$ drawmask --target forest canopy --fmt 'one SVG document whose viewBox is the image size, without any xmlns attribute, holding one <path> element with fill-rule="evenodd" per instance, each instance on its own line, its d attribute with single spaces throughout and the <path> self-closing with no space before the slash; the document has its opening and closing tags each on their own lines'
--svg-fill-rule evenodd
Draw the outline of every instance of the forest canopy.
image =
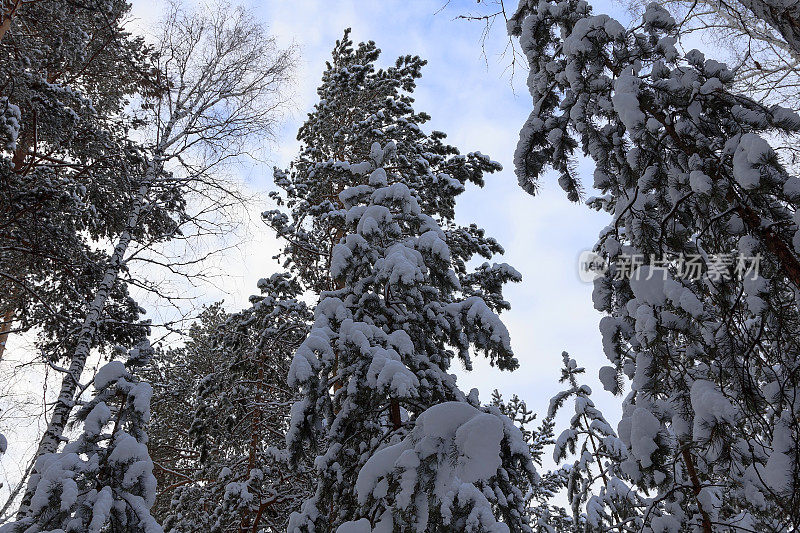
<svg viewBox="0 0 800 533">
<path fill-rule="evenodd" d="M 327 6 L 308 0 L 290 8 L 273 1 L 251 9 L 222 0 L 152 4 L 133 0 L 3 0 L 0 11 L 0 533 L 389 532 L 788 532 L 800 530 L 800 167 L 797 162 L 800 3 L 775 0 L 629 2 L 624 6 L 581 0 L 503 0 Z M 255 265 L 258 282 L 242 287 L 241 272 Z M 581 257 L 564 267 L 559 257 Z"/>
</svg>

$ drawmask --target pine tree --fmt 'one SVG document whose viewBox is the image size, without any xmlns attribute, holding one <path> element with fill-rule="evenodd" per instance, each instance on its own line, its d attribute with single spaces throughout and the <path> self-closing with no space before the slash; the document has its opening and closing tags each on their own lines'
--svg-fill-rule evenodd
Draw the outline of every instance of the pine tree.
<svg viewBox="0 0 800 533">
<path fill-rule="evenodd" d="M 483 298 L 461 290 L 446 235 L 434 218 L 423 212 L 415 190 L 406 185 L 405 170 L 397 170 L 396 147 L 393 141 L 373 144 L 369 161 L 356 163 L 329 162 L 351 175 L 356 184 L 340 192 L 345 237 L 333 248 L 330 276 L 341 283 L 342 289 L 323 292 L 315 313 L 314 327 L 293 358 L 288 384 L 301 388 L 302 399 L 292 407 L 292 424 L 287 440 L 291 452 L 298 457 L 305 442 L 322 446 L 315 461 L 320 480 L 316 493 L 290 521 L 290 531 L 331 530 L 355 518 L 366 518 L 376 526 L 405 530 L 444 527 L 468 527 L 473 531 L 526 530 L 524 487 L 536 480 L 528 449 L 510 420 L 497 413 L 483 413 L 470 403 L 447 371 L 455 354 L 468 366 L 470 348 L 483 352 L 501 369 L 516 369 L 507 329 Z M 459 477 L 445 451 L 457 441 L 462 448 L 464 464 L 487 464 Z M 404 451 L 420 453 L 427 467 L 418 469 L 397 458 Z M 472 429 L 486 431 L 487 442 L 472 442 L 464 436 Z M 501 301 L 500 284 L 493 286 L 495 301 Z M 436 478 L 442 483 L 435 492 L 429 489 Z M 470 460 L 469 453 L 480 454 L 480 459 Z M 397 477 L 406 480 L 399 491 Z M 324 438 L 314 438 L 321 427 Z M 408 183 L 424 181 L 412 176 Z M 425 442 L 433 447 L 425 454 Z M 463 499 L 453 499 L 462 490 Z M 497 522 L 500 515 L 507 525 Z"/>
<path fill-rule="evenodd" d="M 701 0 L 695 3 L 683 0 L 665 0 L 661 5 L 671 13 L 684 34 L 693 34 L 702 38 L 703 42 L 714 43 L 714 52 L 731 65 L 734 78 L 734 87 L 768 106 L 776 103 L 796 110 L 800 101 L 797 94 L 798 66 L 800 59 L 800 41 L 796 30 L 792 27 L 800 18 L 800 12 L 797 5 L 769 0 L 752 0 L 725 2 Z M 636 0 L 627 2 L 634 12 L 641 14 L 648 3 Z"/>
<path fill-rule="evenodd" d="M 444 143 L 445 133 L 435 131 L 428 134 L 421 129 L 431 118 L 425 112 L 414 112 L 412 94 L 426 62 L 417 56 L 400 56 L 391 68 L 375 69 L 380 52 L 372 40 L 354 47 L 349 28 L 336 44 L 317 92 L 320 99 L 296 136 L 301 143 L 300 153 L 287 170 L 275 169 L 274 182 L 284 193 L 273 192 L 269 195 L 279 206 L 288 208 L 289 214 L 280 208 L 264 212 L 264 219 L 287 243 L 280 256 L 306 287 L 316 292 L 339 288 L 329 273 L 332 248 L 343 238 L 342 204 L 337 196 L 345 187 L 363 183 L 364 175 L 353 181 L 354 174 L 335 162 L 363 163 L 369 160 L 373 143 L 396 142 L 396 169 L 406 171 L 406 185 L 417 190 L 422 212 L 441 217 L 453 251 L 457 276 L 466 276 L 465 258 L 478 254 L 487 259 L 503 250 L 498 243 L 474 225 L 464 228 L 453 225 L 455 198 L 469 181 L 482 187 L 484 174 L 500 170 L 500 165 L 478 152 L 461 155 L 457 148 Z M 514 275 L 487 266 L 475 273 L 465 285 L 472 285 L 494 277 L 498 283 L 514 279 Z"/>
<path fill-rule="evenodd" d="M 125 1 L 109 0 L 76 3 L 57 1 L 17 3 L 12 17 L 2 19 L 9 26 L 0 43 L 0 130 L 0 284 L 0 358 L 10 331 L 38 330 L 38 348 L 53 362 L 71 354 L 86 302 L 96 291 L 109 256 L 98 243 L 118 236 L 130 205 L 131 180 L 140 170 L 143 155 L 127 134 L 133 123 L 120 113 L 134 92 L 151 90 L 149 51 L 140 38 L 134 38 L 122 28 L 131 7 Z M 131 346 L 143 338 L 144 330 L 136 324 L 140 310 L 121 282 L 110 288 L 108 311 L 110 319 L 101 326 L 96 345 L 104 350 L 118 343 Z M 154 208 L 150 216 L 153 229 L 169 222 L 168 214 Z"/>
<path fill-rule="evenodd" d="M 388 69 L 375 69 L 380 52 L 372 41 L 354 47 L 347 30 L 335 48 L 318 93 L 321 98 L 298 135 L 302 143 L 300 154 L 288 171 L 275 171 L 275 183 L 285 191 L 285 198 L 276 193 L 271 196 L 290 211 L 267 211 L 264 218 L 288 242 L 282 254 L 286 263 L 310 289 L 321 292 L 313 329 L 294 357 L 288 383 L 301 390 L 301 400 L 294 405 L 287 442 L 293 461 L 313 452 L 319 481 L 316 493 L 290 521 L 290 531 L 333 530 L 360 517 L 393 521 L 400 530 L 460 524 L 473 511 L 481 516 L 481 528 L 504 527 L 496 521 L 500 515 L 516 530 L 525 530 L 523 489 L 512 483 L 531 484 L 535 474 L 526 447 L 503 448 L 505 472 L 514 472 L 510 479 L 496 469 L 473 481 L 480 487 L 494 486 L 502 496 L 485 497 L 471 484 L 474 498 L 449 504 L 456 515 L 415 516 L 409 509 L 401 509 L 393 495 L 373 491 L 365 480 L 362 490 L 355 490 L 360 469 L 388 445 L 408 446 L 425 431 L 420 419 L 427 408 L 451 401 L 463 424 L 481 412 L 468 401 L 447 372 L 455 355 L 470 369 L 470 349 L 482 350 L 500 369 L 516 369 L 507 331 L 495 313 L 509 307 L 501 293 L 503 284 L 520 277 L 510 266 L 485 264 L 472 271 L 465 266 L 476 254 L 488 258 L 503 249 L 476 226 L 460 227 L 453 222 L 455 199 L 468 181 L 481 185 L 484 173 L 501 167 L 479 152 L 462 157 L 454 147 L 443 144 L 443 132 L 424 133 L 421 127 L 430 117 L 413 111 L 411 95 L 424 62 L 418 57 L 404 56 Z M 439 469 L 451 472 L 442 456 L 415 483 L 415 505 L 441 507 L 443 494 L 427 496 L 424 488 Z M 501 414 L 489 414 L 498 445 L 508 446 L 518 431 Z M 456 433 L 440 434 L 443 444 Z M 385 470 L 386 482 L 396 474 Z"/>
<path fill-rule="evenodd" d="M 193 449 L 200 453 L 196 460 L 188 462 L 182 453 L 182 464 L 176 466 L 185 478 L 170 494 L 172 503 L 163 526 L 167 532 L 216 531 L 285 531 L 287 518 L 312 491 L 308 464 L 290 469 L 284 449 L 290 406 L 296 395 L 286 386 L 286 377 L 293 352 L 306 335 L 311 316 L 305 304 L 297 300 L 301 291 L 298 283 L 285 274 L 275 274 L 259 281 L 261 295 L 251 297 L 251 307 L 228 317 L 212 331 L 213 343 L 209 348 L 190 354 L 190 363 L 208 358 L 203 364 L 213 366 L 199 381 L 188 435 Z"/>
<path fill-rule="evenodd" d="M 365 528 L 370 531 L 370 518 L 374 523 L 373 532 L 406 531 L 446 531 L 489 532 L 530 531 L 527 503 L 528 490 L 538 482 L 527 447 L 518 428 L 495 408 L 481 409 L 462 401 L 438 403 L 421 413 L 406 436 L 398 443 L 376 451 L 360 470 L 356 483 L 358 501 L 368 517 L 342 524 L 336 531 L 340 533 Z"/>
<path fill-rule="evenodd" d="M 573 522 L 564 508 L 551 502 L 557 493 L 566 487 L 568 475 L 563 469 L 543 473 L 536 484 L 526 494 L 527 511 L 531 524 L 535 531 L 550 533 L 573 531 Z M 515 394 L 507 403 L 496 389 L 492 395 L 491 406 L 495 407 L 518 427 L 529 449 L 533 463 L 540 468 L 544 465 L 542 461 L 546 448 L 555 444 L 554 433 L 555 423 L 553 419 L 555 412 L 549 413 L 535 430 L 530 427 L 537 415 L 527 408 L 527 404 Z"/>
<path fill-rule="evenodd" d="M 142 150 L 128 135 L 135 122 L 124 117 L 122 111 L 132 94 L 154 90 L 148 78 L 152 65 L 149 51 L 141 38 L 133 37 L 123 28 L 130 9 L 128 2 L 112 0 L 76 2 L 55 1 L 15 3 L 13 18 L 4 11 L 0 59 L 0 125 L 0 323 L 0 360 L 10 333 L 34 330 L 36 337 L 36 355 L 22 363 L 43 362 L 56 371 L 63 371 L 62 365 L 74 352 L 87 306 L 97 292 L 110 257 L 104 245 L 119 235 L 130 207 L 132 180 L 142 170 Z M 93 347 L 106 355 L 116 345 L 134 346 L 145 338 L 147 331 L 140 319 L 142 311 L 121 279 L 108 285 L 104 320 L 97 324 Z M 174 231 L 173 210 L 153 203 L 147 224 L 136 232 L 141 237 L 163 230 Z M 79 379 L 71 375 L 66 378 L 71 384 Z"/>
<path fill-rule="evenodd" d="M 153 472 L 153 464 L 148 453 L 146 428 L 150 415 L 151 386 L 132 374 L 133 369 L 147 363 L 153 353 L 148 343 L 129 350 L 127 362 L 111 361 L 101 368 L 94 379 L 95 395 L 78 411 L 77 418 L 83 426 L 78 438 L 64 446 L 61 451 L 38 457 L 29 483 L 33 492 L 28 513 L 24 518 L 0 527 L 2 533 L 29 532 L 85 532 L 124 531 L 134 533 L 160 533 L 162 529 L 149 513 L 155 498 L 156 481 Z"/>
<path fill-rule="evenodd" d="M 785 532 L 800 525 L 797 491 L 800 435 L 796 410 L 800 272 L 797 207 L 800 200 L 800 179 L 789 174 L 767 139 L 795 135 L 800 129 L 800 116 L 788 109 L 764 106 L 733 89 L 734 73 L 695 49 L 683 55 L 674 47 L 680 32 L 668 12 L 650 3 L 640 24 L 628 30 L 607 15 L 594 15 L 586 2 L 522 2 L 509 27 L 519 38 L 532 70 L 528 82 L 535 107 L 522 131 L 515 159 L 521 186 L 535 193 L 539 176 L 547 165 L 560 172 L 559 182 L 573 201 L 581 198 L 582 186 L 573 169 L 577 147 L 595 161 L 594 186 L 603 194 L 586 202 L 612 218 L 595 248 L 609 267 L 594 283 L 594 307 L 606 313 L 600 324 L 604 350 L 612 365 L 600 371 L 604 387 L 619 394 L 622 377 L 630 379 L 631 391 L 623 401 L 623 417 L 617 432 L 625 448 L 620 452 L 618 479 L 604 479 L 597 498 L 588 498 L 587 515 L 598 519 L 590 525 L 604 531 L 628 521 L 614 509 L 620 480 L 648 497 L 638 502 L 640 528 L 658 531 L 742 529 Z"/>
<path fill-rule="evenodd" d="M 553 452 L 553 460 L 559 464 L 571 455 L 576 457 L 572 465 L 565 465 L 555 474 L 566 481 L 567 497 L 571 507 L 573 524 L 579 524 L 582 531 L 604 531 L 621 523 L 629 524 L 641 528 L 644 523 L 640 516 L 646 516 L 647 499 L 623 481 L 626 469 L 625 461 L 629 458 L 625 446 L 603 415 L 595 406 L 591 399 L 592 388 L 578 382 L 578 377 L 586 371 L 564 351 L 562 355 L 563 364 L 560 381 L 570 386 L 552 398 L 548 411 L 548 419 L 552 420 L 569 399 L 573 397 L 574 413 L 570 419 L 569 427 L 564 429 L 556 440 Z M 641 453 L 642 461 L 651 461 L 651 456 L 658 448 L 657 441 L 666 437 L 664 433 L 660 433 L 651 419 L 637 420 L 636 451 Z"/>
</svg>

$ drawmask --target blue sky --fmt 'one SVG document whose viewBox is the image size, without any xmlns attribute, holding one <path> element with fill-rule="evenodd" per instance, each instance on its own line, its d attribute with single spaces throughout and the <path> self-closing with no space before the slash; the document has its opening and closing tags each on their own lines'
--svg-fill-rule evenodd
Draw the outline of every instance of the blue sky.
<svg viewBox="0 0 800 533">
<path fill-rule="evenodd" d="M 577 275 L 577 254 L 591 247 L 604 224 L 605 216 L 568 202 L 551 174 L 544 178 L 542 194 L 532 198 L 519 188 L 511 165 L 519 129 L 531 110 L 531 101 L 525 86 L 526 69 L 518 69 L 512 83 L 507 72 L 508 58 L 498 57 L 507 43 L 502 25 L 498 22 L 487 41 L 487 58 L 481 57 L 481 23 L 454 19 L 460 14 L 480 11 L 475 1 L 455 0 L 440 12 L 445 0 L 333 1 L 301 0 L 292 2 L 264 1 L 251 3 L 283 43 L 294 42 L 300 46 L 302 61 L 298 82 L 299 110 L 281 138 L 279 162 L 288 162 L 295 153 L 294 133 L 316 98 L 315 90 L 331 48 L 346 26 L 352 27 L 354 40 L 374 40 L 383 52 L 382 59 L 387 63 L 404 54 L 418 54 L 428 61 L 416 91 L 417 109 L 431 113 L 430 128 L 447 132 L 449 141 L 464 152 L 478 150 L 503 163 L 504 171 L 487 177 L 484 189 L 472 187 L 458 200 L 457 219 L 462 223 L 476 222 L 505 247 L 505 256 L 496 260 L 508 262 L 523 274 L 523 282 L 505 290 L 513 309 L 503 315 L 521 366 L 515 373 L 501 372 L 478 360 L 472 373 L 458 371 L 460 385 L 465 391 L 477 386 L 484 401 L 495 387 L 507 395 L 517 393 L 537 411 L 542 412 L 557 389 L 562 350 L 567 350 L 588 368 L 588 378 L 600 404 L 616 419 L 618 402 L 597 383 L 597 370 L 604 362 L 597 325 L 600 316 L 591 305 L 591 286 L 581 282 Z M 591 184 L 591 166 L 587 162 L 580 168 Z M 275 268 L 267 261 L 257 264 L 257 268 Z M 596 4 L 599 11 L 608 11 L 607 6 Z M 254 280 L 260 274 L 251 271 Z"/>
<path fill-rule="evenodd" d="M 542 412 L 557 389 L 562 350 L 568 351 L 588 368 L 588 382 L 596 392 L 596 401 L 616 421 L 619 402 L 601 389 L 596 372 L 604 362 L 597 325 L 600 316 L 591 306 L 591 286 L 581 282 L 576 274 L 578 253 L 591 247 L 607 217 L 567 201 L 551 174 L 543 179 L 542 192 L 536 198 L 525 194 L 517 185 L 511 162 L 520 128 L 532 106 L 524 83 L 527 72 L 519 67 L 512 83 L 507 71 L 508 59 L 498 57 L 507 41 L 499 23 L 487 39 L 487 58 L 481 55 L 481 23 L 454 19 L 461 14 L 480 11 L 474 1 L 454 0 L 441 10 L 446 0 L 291 0 L 259 0 L 244 3 L 264 22 L 282 45 L 297 44 L 301 56 L 293 96 L 294 110 L 281 131 L 280 138 L 268 153 L 269 164 L 255 166 L 244 171 L 249 188 L 261 192 L 271 188 L 271 163 L 284 168 L 297 152 L 296 131 L 317 99 L 315 91 L 335 40 L 350 26 L 354 41 L 374 40 L 383 51 L 382 60 L 386 65 L 400 55 L 417 54 L 428 61 L 416 93 L 417 109 L 433 115 L 428 127 L 446 132 L 450 142 L 464 152 L 479 150 L 503 164 L 504 170 L 487 178 L 484 189 L 471 188 L 460 198 L 456 215 L 460 223 L 477 223 L 505 247 L 506 254 L 496 262 L 508 262 L 523 274 L 523 283 L 507 288 L 506 295 L 513 308 L 504 315 L 521 368 L 513 373 L 501 372 L 478 360 L 471 374 L 456 369 L 462 389 L 478 388 L 484 401 L 495 387 L 507 395 L 518 393 L 534 410 Z M 230 275 L 225 284 L 225 293 L 207 289 L 201 298 L 210 302 L 224 298 L 230 309 L 244 307 L 257 279 L 278 270 L 278 264 L 272 258 L 278 245 L 266 227 L 256 225 L 250 229 L 240 250 L 225 257 L 222 267 Z M 144 27 L 157 18 L 158 6 L 148 0 L 133 0 L 134 13 Z M 597 12 L 609 12 L 626 21 L 622 8 L 602 1 L 595 4 Z M 587 162 L 579 167 L 590 185 L 592 166 Z M 266 202 L 255 213 L 270 207 Z"/>
</svg>

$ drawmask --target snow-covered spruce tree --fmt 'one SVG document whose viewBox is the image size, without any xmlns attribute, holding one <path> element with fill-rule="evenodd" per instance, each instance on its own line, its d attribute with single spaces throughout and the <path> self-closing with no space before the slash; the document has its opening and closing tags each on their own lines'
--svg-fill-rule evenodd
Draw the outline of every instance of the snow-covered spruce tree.
<svg viewBox="0 0 800 533">
<path fill-rule="evenodd" d="M 259 281 L 261 295 L 251 297 L 251 307 L 230 317 L 219 326 L 211 358 L 217 365 L 200 380 L 189 436 L 193 439 L 192 445 L 200 454 L 190 478 L 172 492 L 172 505 L 164 524 L 165 532 L 225 531 L 284 532 L 289 514 L 299 508 L 301 502 L 313 493 L 309 464 L 301 464 L 290 470 L 284 449 L 290 407 L 296 396 L 285 384 L 292 355 L 305 337 L 312 317 L 305 304 L 298 300 L 301 290 L 299 284 L 286 274 L 275 274 Z"/>
<path fill-rule="evenodd" d="M 147 362 L 153 353 L 149 344 L 145 343 L 129 351 L 126 363 L 114 360 L 101 367 L 93 382 L 96 390 L 93 399 L 82 406 L 76 416 L 83 429 L 75 440 L 66 444 L 61 451 L 38 456 L 30 482 L 32 496 L 28 513 L 23 519 L 0 526 L 1 533 L 41 532 L 64 533 L 122 531 L 133 533 L 159 533 L 163 530 L 149 513 L 155 498 L 156 481 L 153 475 L 153 464 L 148 454 L 146 428 L 150 415 L 151 386 L 139 380 L 131 371 Z"/>
<path fill-rule="evenodd" d="M 40 441 L 36 456 L 55 452 L 73 407 L 79 379 L 91 350 L 95 345 L 115 285 L 140 259 L 151 265 L 165 265 L 168 271 L 180 270 L 179 260 L 172 264 L 162 256 L 148 256 L 148 251 L 162 243 L 216 231 L 229 204 L 238 200 L 219 168 L 253 147 L 253 142 L 269 138 L 277 122 L 282 102 L 280 94 L 290 70 L 291 51 L 280 50 L 262 27 L 245 12 L 222 3 L 202 13 L 188 13 L 175 3 L 167 13 L 161 26 L 165 36 L 158 43 L 158 67 L 165 90 L 152 94 L 143 94 L 143 108 L 148 120 L 146 158 L 134 183 L 132 197 L 109 259 L 103 266 L 101 280 L 86 307 L 66 372 L 46 430 Z M 153 220 L 149 217 L 155 207 L 172 207 L 177 213 L 173 224 L 154 234 L 143 232 Z M 199 215 L 190 215 L 185 207 L 189 198 L 203 199 Z M 18 515 L 25 516 L 32 493 L 27 489 Z M 140 278 L 137 286 L 158 292 L 158 286 Z"/>
<path fill-rule="evenodd" d="M 611 266 L 594 284 L 594 307 L 606 313 L 600 324 L 604 350 L 613 366 L 602 369 L 600 377 L 607 389 L 620 393 L 619 381 L 624 374 L 632 381 L 617 434 L 626 447 L 619 469 L 599 490 L 614 495 L 618 478 L 646 494 L 634 523 L 646 531 L 713 530 L 787 531 L 800 528 L 800 499 L 798 493 L 800 438 L 797 411 L 800 267 L 797 206 L 800 201 L 800 180 L 788 173 L 767 140 L 797 134 L 800 118 L 790 110 L 762 105 L 732 90 L 733 73 L 695 49 L 682 56 L 676 48 L 676 26 L 666 10 L 650 3 L 639 25 L 628 30 L 607 15 L 595 15 L 584 1 L 538 2 L 522 1 L 508 28 L 517 36 L 532 68 L 528 80 L 534 109 L 523 129 L 514 161 L 521 186 L 533 194 L 544 167 L 550 166 L 560 173 L 559 182 L 572 200 L 579 200 L 582 185 L 572 169 L 578 147 L 595 161 L 594 185 L 603 195 L 588 201 L 589 206 L 609 213 L 612 219 L 595 248 Z M 605 530 L 623 526 L 608 498 L 588 500 L 604 507 L 591 512 L 604 520 L 590 528 Z M 638 257 L 650 264 L 637 267 L 630 259 Z"/>
<path fill-rule="evenodd" d="M 332 250 L 330 275 L 341 288 L 321 293 L 312 330 L 295 355 L 289 372 L 289 385 L 301 388 L 301 398 L 293 407 L 287 443 L 294 458 L 301 457 L 306 443 L 319 450 L 315 463 L 319 478 L 317 491 L 290 520 L 289 531 L 343 531 L 375 527 L 377 531 L 435 530 L 445 528 L 462 531 L 528 531 L 525 494 L 536 477 L 529 450 L 516 426 L 496 408 L 479 409 L 476 394 L 469 400 L 458 388 L 448 369 L 455 355 L 469 368 L 471 348 L 485 353 L 496 366 L 510 370 L 517 367 L 506 328 L 495 313 L 502 301 L 502 283 L 470 286 L 460 282 L 455 268 L 460 259 L 439 223 L 452 224 L 445 213 L 425 214 L 416 184 L 435 181 L 427 165 L 407 167 L 399 164 L 399 150 L 393 140 L 382 145 L 375 141 L 368 160 L 355 163 L 331 160 L 317 164 L 319 170 L 334 169 L 347 185 L 338 195 L 339 210 L 330 214 L 343 236 Z M 460 182 L 441 174 L 437 180 L 445 186 L 427 189 L 429 205 L 436 205 L 439 194 L 453 196 L 464 188 Z M 510 279 L 519 277 L 509 266 L 487 270 L 505 272 Z"/>
</svg>

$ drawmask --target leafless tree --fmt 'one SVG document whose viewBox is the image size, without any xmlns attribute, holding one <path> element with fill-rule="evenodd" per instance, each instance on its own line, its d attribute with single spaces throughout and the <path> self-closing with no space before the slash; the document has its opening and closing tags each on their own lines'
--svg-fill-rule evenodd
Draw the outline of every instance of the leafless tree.
<svg viewBox="0 0 800 533">
<path fill-rule="evenodd" d="M 207 253 L 188 261 L 176 261 L 164 245 L 205 236 L 224 234 L 232 223 L 228 216 L 244 200 L 225 171 L 228 166 L 273 137 L 287 103 L 284 90 L 291 77 L 295 54 L 293 49 L 281 49 L 249 12 L 222 2 L 189 11 L 177 3 L 171 3 L 162 22 L 157 44 L 159 83 L 165 90 L 142 98 L 142 114 L 148 126 L 144 131 L 147 159 L 144 174 L 140 177 L 125 228 L 114 245 L 110 260 L 93 301 L 89 303 L 68 368 L 64 368 L 60 390 L 35 456 L 56 451 L 77 398 L 85 387 L 80 380 L 104 315 L 104 310 L 113 284 L 124 275 L 133 284 L 158 293 L 160 286 L 132 273 L 137 262 L 164 268 L 173 273 L 187 275 L 187 267 L 201 264 Z M 171 203 L 186 204 L 187 209 L 178 209 L 174 223 L 144 242 L 136 241 L 141 225 L 153 223 L 149 216 L 157 205 Z M 17 516 L 25 516 L 31 495 L 27 490 Z"/>
<path fill-rule="evenodd" d="M 477 0 L 475 8 L 467 12 L 461 13 L 455 16 L 456 20 L 476 22 L 482 25 L 482 29 L 480 37 L 481 51 L 482 58 L 488 65 L 489 55 L 487 44 L 495 39 L 494 34 L 499 32 L 498 42 L 503 39 L 505 42 L 497 53 L 500 61 L 506 63 L 506 70 L 510 75 L 512 83 L 518 68 L 526 69 L 527 65 L 524 56 L 517 42 L 509 36 L 506 27 L 509 19 L 513 14 L 513 5 L 508 5 L 502 0 Z M 441 13 L 451 6 L 451 0 L 446 0 L 436 13 Z"/>
</svg>

